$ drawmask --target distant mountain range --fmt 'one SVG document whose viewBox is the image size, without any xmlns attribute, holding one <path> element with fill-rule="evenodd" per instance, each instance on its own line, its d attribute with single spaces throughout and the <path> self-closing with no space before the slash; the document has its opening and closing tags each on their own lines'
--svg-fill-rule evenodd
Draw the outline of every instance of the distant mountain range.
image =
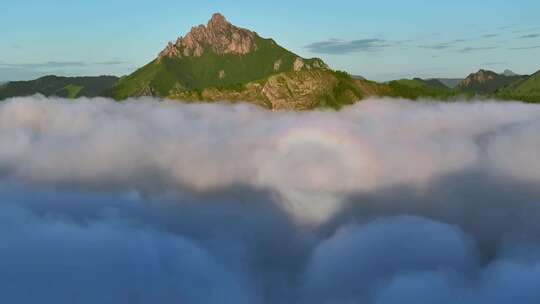
<svg viewBox="0 0 540 304">
<path fill-rule="evenodd" d="M 492 71 L 483 70 L 479 70 L 478 72 L 471 74 L 461 82 L 458 84 L 457 88 L 462 92 L 487 95 L 488 94 L 493 94 L 498 90 L 511 84 L 526 79 L 528 76 L 502 74 L 498 74 Z"/>
<path fill-rule="evenodd" d="M 221 14 L 214 14 L 207 24 L 193 27 L 189 33 L 168 44 L 155 59 L 130 75 L 120 78 L 112 76 L 88 77 L 65 77 L 47 76 L 36 80 L 11 82 L 0 85 L 0 100 L 15 96 L 24 96 L 38 93 L 48 96 L 57 96 L 70 98 L 104 96 L 121 100 L 131 97 L 149 96 L 189 101 L 246 101 L 274 110 L 304 110 L 322 107 L 338 108 L 370 96 L 387 96 L 413 99 L 424 98 L 447 99 L 462 96 L 466 97 L 481 96 L 503 99 L 514 99 L 530 102 L 540 102 L 540 71 L 532 75 L 518 75 L 508 70 L 500 74 L 491 71 L 481 70 L 462 79 L 443 78 L 437 79 L 404 79 L 381 83 L 370 81 L 360 76 L 353 76 L 330 68 L 319 58 L 303 58 L 277 44 L 273 39 L 261 37 L 255 32 L 232 25 Z"/>
<path fill-rule="evenodd" d="M 540 102 L 540 71 L 532 75 L 518 75 L 508 70 L 501 74 L 486 70 L 480 70 L 469 75 L 454 86 L 452 81 L 452 85 L 448 85 L 448 79 L 434 79 L 426 80 L 415 78 L 411 80 L 407 79 L 392 81 L 387 83 L 392 89 L 391 96 L 396 96 L 414 99 L 425 97 L 443 99 L 454 98 L 458 96 L 469 98 L 480 96 L 505 100 L 518 100 L 528 102 Z"/>
<path fill-rule="evenodd" d="M 12 97 L 39 94 L 47 96 L 56 96 L 68 98 L 87 97 L 93 97 L 100 96 L 106 90 L 112 88 L 119 79 L 118 77 L 112 76 L 82 77 L 68 77 L 46 76 L 44 77 L 30 81 L 16 81 L 5 83 L 0 86 L 0 100 Z"/>
</svg>

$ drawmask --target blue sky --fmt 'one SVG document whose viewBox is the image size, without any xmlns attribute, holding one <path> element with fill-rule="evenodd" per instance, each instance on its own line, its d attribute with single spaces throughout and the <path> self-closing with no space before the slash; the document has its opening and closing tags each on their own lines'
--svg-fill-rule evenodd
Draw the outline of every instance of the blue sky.
<svg viewBox="0 0 540 304">
<path fill-rule="evenodd" d="M 5 0 L 0 6 L 0 26 L 2 33 L 0 48 L 0 81 L 34 78 L 45 74 L 74 75 L 127 74 L 153 59 L 166 43 L 187 32 L 191 26 L 207 22 L 213 12 L 221 12 L 234 24 L 254 30 L 264 37 L 272 37 L 283 46 L 305 57 L 321 57 L 333 67 L 376 80 L 386 80 L 404 77 L 462 77 L 481 68 L 499 71 L 509 68 L 519 73 L 532 73 L 540 69 L 540 0 L 477 0 L 473 1 L 457 0 L 385 0 L 283 1 L 229 1 L 71 0 Z"/>
</svg>

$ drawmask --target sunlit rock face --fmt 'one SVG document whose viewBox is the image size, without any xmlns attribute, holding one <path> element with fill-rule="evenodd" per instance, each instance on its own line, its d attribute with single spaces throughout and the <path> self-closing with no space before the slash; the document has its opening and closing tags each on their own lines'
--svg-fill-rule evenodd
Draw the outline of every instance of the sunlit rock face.
<svg viewBox="0 0 540 304">
<path fill-rule="evenodd" d="M 215 13 L 206 25 L 200 25 L 192 28 L 190 32 L 183 37 L 179 37 L 175 43 L 169 43 L 167 47 L 160 53 L 160 57 L 198 57 L 202 56 L 206 49 L 210 49 L 215 53 L 219 55 L 229 54 L 244 55 L 253 51 L 257 50 L 257 46 L 255 42 L 256 33 L 242 28 L 237 27 L 228 22 L 221 14 Z"/>
</svg>

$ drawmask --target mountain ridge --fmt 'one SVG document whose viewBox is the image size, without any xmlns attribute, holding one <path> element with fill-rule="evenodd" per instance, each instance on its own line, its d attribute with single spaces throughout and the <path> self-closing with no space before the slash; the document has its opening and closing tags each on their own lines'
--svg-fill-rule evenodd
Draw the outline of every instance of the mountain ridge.
<svg viewBox="0 0 540 304">
<path fill-rule="evenodd" d="M 498 90 L 515 82 L 523 79 L 527 77 L 527 76 L 518 75 L 508 76 L 501 74 L 488 70 L 480 69 L 478 72 L 472 73 L 459 83 L 457 87 L 460 91 L 470 93 L 486 95 L 495 93 Z"/>
<path fill-rule="evenodd" d="M 305 110 L 322 107 L 339 108 L 370 96 L 384 96 L 414 99 L 456 100 L 459 96 L 468 99 L 478 96 L 507 100 L 514 99 L 530 102 L 540 102 L 540 71 L 530 76 L 518 75 L 508 70 L 500 74 L 482 69 L 462 79 L 441 78 L 437 79 L 401 79 L 380 83 L 332 69 L 320 58 L 304 58 L 279 45 L 274 39 L 261 37 L 254 31 L 233 25 L 222 15 L 216 12 L 207 23 L 192 27 L 190 31 L 168 43 L 153 60 L 129 75 L 119 78 L 107 76 L 98 81 L 89 77 L 66 77 L 48 76 L 31 81 L 0 84 L 0 99 L 36 94 L 73 98 L 102 96 L 111 97 L 119 101 L 132 97 L 148 96 L 181 100 L 188 102 L 244 101 L 256 104 L 272 110 Z"/>
<path fill-rule="evenodd" d="M 273 110 L 290 109 L 292 104 L 296 109 L 313 108 L 330 104 L 334 107 L 339 107 L 343 104 L 349 104 L 360 99 L 362 94 L 350 76 L 346 77 L 332 70 L 319 58 L 304 58 L 280 46 L 272 38 L 262 38 L 255 32 L 231 24 L 221 14 L 215 13 L 206 25 L 195 26 L 184 36 L 177 37 L 176 42 L 169 42 L 163 51 L 159 53 L 158 57 L 140 69 L 121 80 L 106 94 L 118 100 L 139 96 L 153 96 L 165 98 L 212 101 L 219 100 L 238 100 L 241 96 L 248 101 L 267 106 Z M 298 100 L 305 101 L 299 105 Z"/>
<path fill-rule="evenodd" d="M 11 81 L 0 85 L 0 101 L 12 97 L 26 96 L 40 94 L 47 96 L 55 96 L 68 98 L 89 97 L 97 97 L 115 85 L 119 78 L 115 76 L 110 76 L 106 75 L 100 76 L 89 76 L 69 77 L 50 75 L 33 80 L 25 81 Z"/>
</svg>

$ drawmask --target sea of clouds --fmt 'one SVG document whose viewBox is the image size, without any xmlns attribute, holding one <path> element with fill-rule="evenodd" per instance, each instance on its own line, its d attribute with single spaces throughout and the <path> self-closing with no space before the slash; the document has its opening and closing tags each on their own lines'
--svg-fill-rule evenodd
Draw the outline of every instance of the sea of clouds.
<svg viewBox="0 0 540 304">
<path fill-rule="evenodd" d="M 140 304 L 209 303 L 389 304 L 394 303 L 540 303 L 540 106 L 506 102 L 415 102 L 393 99 L 370 99 L 338 111 L 286 112 L 273 113 L 248 104 L 186 104 L 142 98 L 121 103 L 105 99 L 79 99 L 74 101 L 36 96 L 11 99 L 0 104 L 0 303 Z"/>
</svg>

